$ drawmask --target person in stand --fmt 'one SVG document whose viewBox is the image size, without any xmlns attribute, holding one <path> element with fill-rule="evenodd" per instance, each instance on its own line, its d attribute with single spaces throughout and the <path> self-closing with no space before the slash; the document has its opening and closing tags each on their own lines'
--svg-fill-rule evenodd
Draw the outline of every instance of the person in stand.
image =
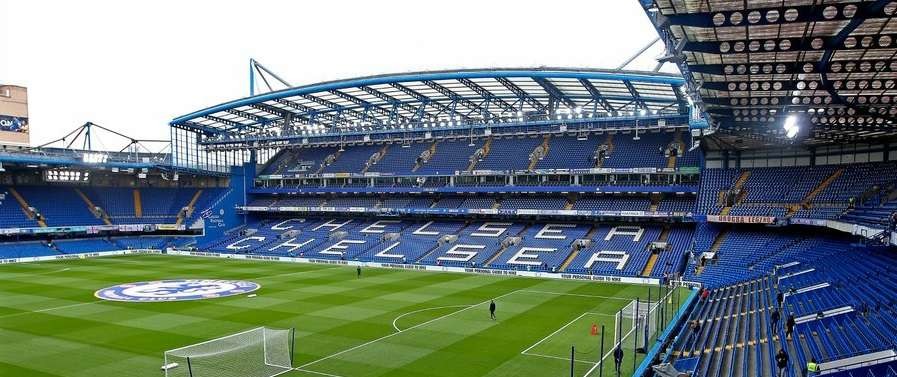
<svg viewBox="0 0 897 377">
<path fill-rule="evenodd" d="M 496 305 L 494 301 L 495 300 L 491 300 L 489 305 L 490 317 L 493 320 L 497 319 L 496 318 L 495 313 L 496 309 Z"/>
<path fill-rule="evenodd" d="M 810 361 L 808 362 L 806 367 L 808 374 L 808 376 L 813 377 L 817 376 L 821 370 L 821 369 L 815 358 L 811 357 Z"/>
<path fill-rule="evenodd" d="M 624 354 L 624 353 L 620 344 L 618 344 L 613 353 L 614 359 L 615 370 L 617 374 L 617 376 L 619 376 L 621 372 L 621 365 L 623 360 Z"/>
<path fill-rule="evenodd" d="M 771 314 L 770 313 L 770 318 L 772 325 L 773 330 L 776 331 L 778 330 L 777 324 L 780 319 L 780 315 L 779 311 L 775 308 L 773 308 Z"/>
<path fill-rule="evenodd" d="M 704 289 L 702 293 L 701 294 L 701 298 L 702 302 L 706 302 L 708 300 L 710 293 L 708 289 Z"/>
<path fill-rule="evenodd" d="M 701 323 L 699 320 L 695 320 L 693 324 L 692 341 L 693 343 L 696 342 L 701 331 Z"/>
<path fill-rule="evenodd" d="M 779 308 L 781 308 L 783 303 L 784 297 L 782 292 L 780 291 L 778 291 L 776 295 L 777 304 Z"/>
<path fill-rule="evenodd" d="M 786 337 L 789 341 L 791 339 L 793 331 L 795 324 L 795 319 L 793 313 L 790 313 L 786 321 Z"/>
<path fill-rule="evenodd" d="M 780 349 L 776 355 L 775 358 L 778 369 L 779 369 L 778 374 L 779 377 L 783 377 L 786 376 L 785 369 L 787 368 L 789 357 L 784 349 Z"/>
</svg>

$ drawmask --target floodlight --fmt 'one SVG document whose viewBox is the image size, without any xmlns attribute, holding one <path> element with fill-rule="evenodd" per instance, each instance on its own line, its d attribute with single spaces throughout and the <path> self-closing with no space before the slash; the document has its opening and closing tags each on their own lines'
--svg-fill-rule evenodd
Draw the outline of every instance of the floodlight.
<svg viewBox="0 0 897 377">
<path fill-rule="evenodd" d="M 783 128 L 786 132 L 786 137 L 790 139 L 794 138 L 801 129 L 797 123 L 798 119 L 797 120 L 797 115 L 793 114 L 788 115 L 783 123 Z"/>
</svg>

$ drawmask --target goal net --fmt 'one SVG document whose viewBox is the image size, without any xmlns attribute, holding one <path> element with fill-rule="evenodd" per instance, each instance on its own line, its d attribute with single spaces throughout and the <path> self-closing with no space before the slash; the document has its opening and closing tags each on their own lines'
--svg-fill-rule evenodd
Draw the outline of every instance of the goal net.
<svg viewBox="0 0 897 377">
<path fill-rule="evenodd" d="M 658 303 L 654 302 L 637 301 L 633 300 L 618 312 L 616 316 L 616 330 L 614 336 L 614 345 L 620 345 L 625 349 L 630 349 L 647 348 L 656 332 L 659 325 L 658 320 Z"/>
<path fill-rule="evenodd" d="M 290 329 L 284 330 L 266 328 L 262 327 L 184 347 L 165 352 L 162 369 L 166 377 L 272 377 L 292 370 L 291 363 L 294 331 Z"/>
</svg>

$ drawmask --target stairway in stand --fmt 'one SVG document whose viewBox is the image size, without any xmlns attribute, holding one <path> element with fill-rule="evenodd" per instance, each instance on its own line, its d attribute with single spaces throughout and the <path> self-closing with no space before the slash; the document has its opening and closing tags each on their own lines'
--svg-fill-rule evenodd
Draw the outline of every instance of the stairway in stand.
<svg viewBox="0 0 897 377">
<path fill-rule="evenodd" d="M 437 146 L 438 142 L 433 142 L 429 148 L 430 156 L 429 158 L 432 159 L 435 155 L 437 151 Z M 412 167 L 412 172 L 416 172 L 422 167 L 424 163 L 422 162 L 416 162 L 413 168 Z"/>
<path fill-rule="evenodd" d="M 38 223 L 40 227 L 48 227 L 44 219 L 37 219 L 34 213 L 29 209 L 33 207 L 31 207 L 23 196 L 13 187 L 9 187 L 9 190 L 20 206 L 23 212 L 29 220 L 34 220 Z"/>
<path fill-rule="evenodd" d="M 731 190 L 735 190 L 739 191 L 739 194 L 735 201 L 732 205 L 724 207 L 720 213 L 722 216 L 729 215 L 733 206 L 741 203 L 746 196 L 746 190 L 743 189 L 752 172 L 747 170 L 742 172 L 738 179 L 736 181 Z"/>
<path fill-rule="evenodd" d="M 528 170 L 533 171 L 536 166 L 541 159 L 548 154 L 550 146 L 550 134 L 543 137 L 543 142 L 531 152 L 530 157 L 530 162 L 528 166 Z M 540 146 L 542 150 L 541 155 L 537 154 L 536 151 Z"/>
<path fill-rule="evenodd" d="M 492 137 L 489 137 L 481 148 L 483 150 L 483 154 L 478 158 L 471 160 L 467 168 L 467 172 L 472 172 L 475 168 L 478 162 L 488 156 L 491 146 L 492 141 Z"/>
<path fill-rule="evenodd" d="M 802 199 L 798 205 L 790 205 L 787 207 L 788 211 L 785 215 L 789 217 L 793 215 L 802 208 L 811 208 L 811 202 L 821 193 L 835 181 L 845 172 L 843 167 L 836 170 L 829 176 L 822 181 Z"/>
<path fill-rule="evenodd" d="M 106 225 L 112 225 L 111 221 L 106 213 L 99 209 L 80 189 L 76 187 L 74 189 L 79 196 L 86 204 L 90 212 L 94 214 L 97 217 L 103 220 Z"/>
<path fill-rule="evenodd" d="M 176 225 L 181 225 L 185 219 L 185 218 L 190 216 L 194 210 L 195 205 L 198 200 L 203 193 L 203 189 L 198 189 L 194 194 L 190 201 L 186 207 L 187 209 L 186 213 L 179 212 L 179 214 L 176 221 Z"/>
<path fill-rule="evenodd" d="M 649 277 L 652 273 L 655 267 L 660 255 L 661 251 L 652 252 L 648 260 L 640 275 L 643 277 Z M 657 240 L 657 242 L 667 242 L 671 230 L 669 226 L 664 226 L 662 231 Z"/>
<path fill-rule="evenodd" d="M 139 190 L 140 189 L 134 189 L 133 192 L 134 209 L 135 217 L 137 218 L 141 218 L 142 216 L 142 203 L 141 194 Z"/>
</svg>

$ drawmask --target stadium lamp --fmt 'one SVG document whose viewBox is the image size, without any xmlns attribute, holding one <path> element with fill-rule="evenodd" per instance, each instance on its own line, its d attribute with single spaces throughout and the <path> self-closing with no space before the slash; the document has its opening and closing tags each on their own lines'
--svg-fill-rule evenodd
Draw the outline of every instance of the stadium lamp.
<svg viewBox="0 0 897 377">
<path fill-rule="evenodd" d="M 797 123 L 797 115 L 793 114 L 789 114 L 786 118 L 783 124 L 783 127 L 786 133 L 786 138 L 792 139 L 796 136 L 800 129 Z"/>
</svg>

